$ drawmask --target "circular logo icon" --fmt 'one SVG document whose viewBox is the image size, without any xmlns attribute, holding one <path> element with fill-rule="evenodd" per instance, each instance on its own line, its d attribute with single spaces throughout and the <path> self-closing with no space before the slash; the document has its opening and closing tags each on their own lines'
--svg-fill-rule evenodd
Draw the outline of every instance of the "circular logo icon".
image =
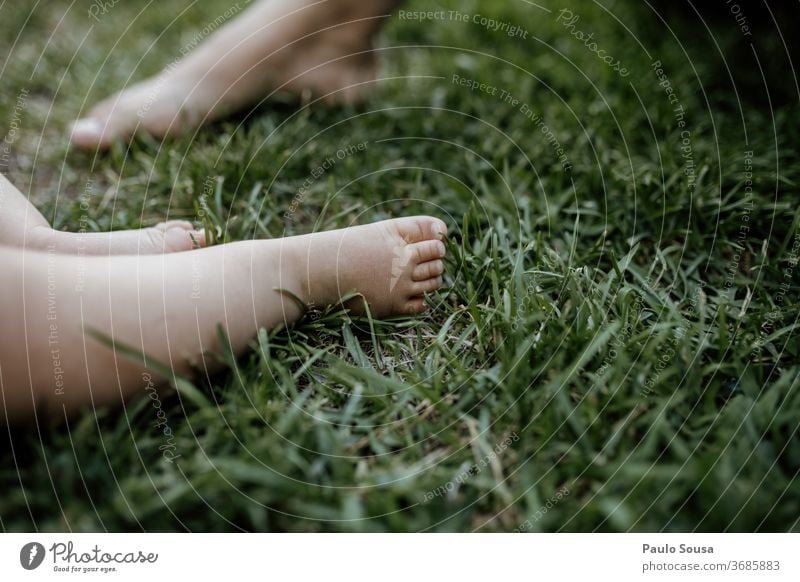
<svg viewBox="0 0 800 582">
<path fill-rule="evenodd" d="M 20 552 L 20 562 L 23 568 L 27 570 L 33 570 L 40 566 L 45 557 L 45 549 L 43 545 L 37 542 L 30 542 L 23 546 Z"/>
</svg>

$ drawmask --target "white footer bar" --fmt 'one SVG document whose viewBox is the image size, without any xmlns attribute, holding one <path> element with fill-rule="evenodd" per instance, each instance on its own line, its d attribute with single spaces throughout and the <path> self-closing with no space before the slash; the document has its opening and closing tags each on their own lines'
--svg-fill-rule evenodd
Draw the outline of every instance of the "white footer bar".
<svg viewBox="0 0 800 582">
<path fill-rule="evenodd" d="M 169 576 L 199 576 L 202 581 L 214 576 L 242 576 L 263 575 L 269 580 L 323 580 L 327 582 L 409 582 L 439 580 L 551 580 L 560 577 L 622 581 L 631 580 L 800 580 L 800 534 L 348 534 L 0 534 L 0 580 L 46 580 L 50 579 L 97 580 L 167 580 Z"/>
</svg>

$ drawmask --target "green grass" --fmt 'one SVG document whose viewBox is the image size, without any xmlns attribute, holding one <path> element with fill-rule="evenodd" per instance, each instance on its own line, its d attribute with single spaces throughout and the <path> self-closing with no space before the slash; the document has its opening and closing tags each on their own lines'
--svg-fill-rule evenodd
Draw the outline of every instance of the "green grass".
<svg viewBox="0 0 800 582">
<path fill-rule="evenodd" d="M 514 39 L 472 23 L 391 21 L 382 38 L 382 81 L 367 104 L 357 108 L 304 107 L 287 99 L 164 145 L 146 138 L 98 157 L 71 151 L 63 127 L 90 103 L 170 62 L 194 33 L 225 10 L 224 1 L 205 2 L 179 14 L 185 4 L 170 0 L 155 4 L 120 2 L 90 30 L 89 3 L 50 2 L 31 12 L 27 3 L 4 3 L 0 9 L 0 38 L 4 39 L 0 123 L 10 124 L 19 92 L 28 95 L 5 172 L 62 229 L 137 228 L 169 217 L 197 219 L 201 206 L 226 241 L 289 235 L 413 213 L 435 213 L 447 219 L 451 230 L 448 285 L 426 317 L 376 321 L 330 312 L 314 314 L 291 328 L 262 334 L 240 361 L 221 354 L 230 371 L 195 383 L 203 398 L 171 392 L 160 399 L 174 439 L 166 442 L 151 398 L 136 399 L 121 410 L 89 411 L 71 424 L 12 428 L 0 451 L 0 526 L 4 530 L 506 531 L 799 530 L 800 413 L 797 255 L 800 233 L 797 99 L 768 102 L 752 52 L 725 13 L 713 23 L 716 45 L 693 16 L 671 16 L 668 28 L 647 9 L 622 2 L 571 2 L 577 25 L 632 72 L 624 80 L 554 19 L 560 5 L 542 1 L 551 14 L 525 2 L 446 2 L 446 7 L 520 24 L 531 34 Z M 503 100 L 452 84 L 453 73 L 507 90 L 541 116 L 572 167 L 567 172 L 540 126 Z M 342 160 L 314 184 L 288 220 L 283 216 L 313 169 L 338 150 L 364 141 L 366 149 Z M 659 59 L 686 114 L 681 128 L 650 64 Z M 758 59 L 792 97 L 792 76 L 768 45 Z M 687 186 L 682 130 L 688 131 L 695 184 Z M 752 151 L 753 194 L 745 195 L 745 151 Z M 161 450 L 174 444 L 175 463 L 166 462 Z"/>
</svg>

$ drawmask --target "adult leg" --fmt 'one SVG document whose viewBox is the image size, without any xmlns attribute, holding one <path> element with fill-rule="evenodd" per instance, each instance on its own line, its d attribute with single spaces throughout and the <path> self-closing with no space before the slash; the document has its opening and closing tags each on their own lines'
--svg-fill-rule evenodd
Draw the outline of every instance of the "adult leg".
<svg viewBox="0 0 800 582">
<path fill-rule="evenodd" d="M 309 92 L 331 101 L 353 102 L 359 99 L 375 75 L 373 39 L 399 0 L 260 0 L 217 31 L 196 49 L 175 59 L 158 75 L 135 85 L 98 104 L 74 125 L 71 136 L 74 144 L 84 148 L 106 147 L 118 139 L 128 140 L 139 128 L 155 136 L 185 133 L 201 125 L 264 99 L 271 90 L 281 89 L 297 93 Z"/>
</svg>

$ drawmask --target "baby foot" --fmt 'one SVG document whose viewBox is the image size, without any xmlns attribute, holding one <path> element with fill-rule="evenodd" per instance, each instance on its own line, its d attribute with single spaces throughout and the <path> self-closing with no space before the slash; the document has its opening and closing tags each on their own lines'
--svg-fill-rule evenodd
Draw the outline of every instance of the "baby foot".
<svg viewBox="0 0 800 582">
<path fill-rule="evenodd" d="M 426 310 L 424 295 L 441 288 L 444 269 L 445 244 L 441 241 L 447 231 L 444 221 L 426 215 L 382 221 L 378 223 L 284 239 L 291 252 L 290 259 L 296 266 L 296 276 L 301 299 L 310 305 L 322 306 L 339 303 L 342 297 L 356 291 L 364 297 L 352 300 L 347 306 L 356 312 L 363 312 L 363 300 L 368 303 L 372 314 L 379 317 L 394 314 L 417 314 Z"/>
<path fill-rule="evenodd" d="M 26 238 L 26 248 L 40 250 L 49 250 L 62 254 L 103 255 L 147 255 L 179 252 L 191 250 L 205 245 L 205 231 L 195 229 L 191 223 L 184 221 L 171 220 L 148 228 L 95 233 L 83 233 L 65 232 L 43 227 L 33 229 Z"/>
</svg>

